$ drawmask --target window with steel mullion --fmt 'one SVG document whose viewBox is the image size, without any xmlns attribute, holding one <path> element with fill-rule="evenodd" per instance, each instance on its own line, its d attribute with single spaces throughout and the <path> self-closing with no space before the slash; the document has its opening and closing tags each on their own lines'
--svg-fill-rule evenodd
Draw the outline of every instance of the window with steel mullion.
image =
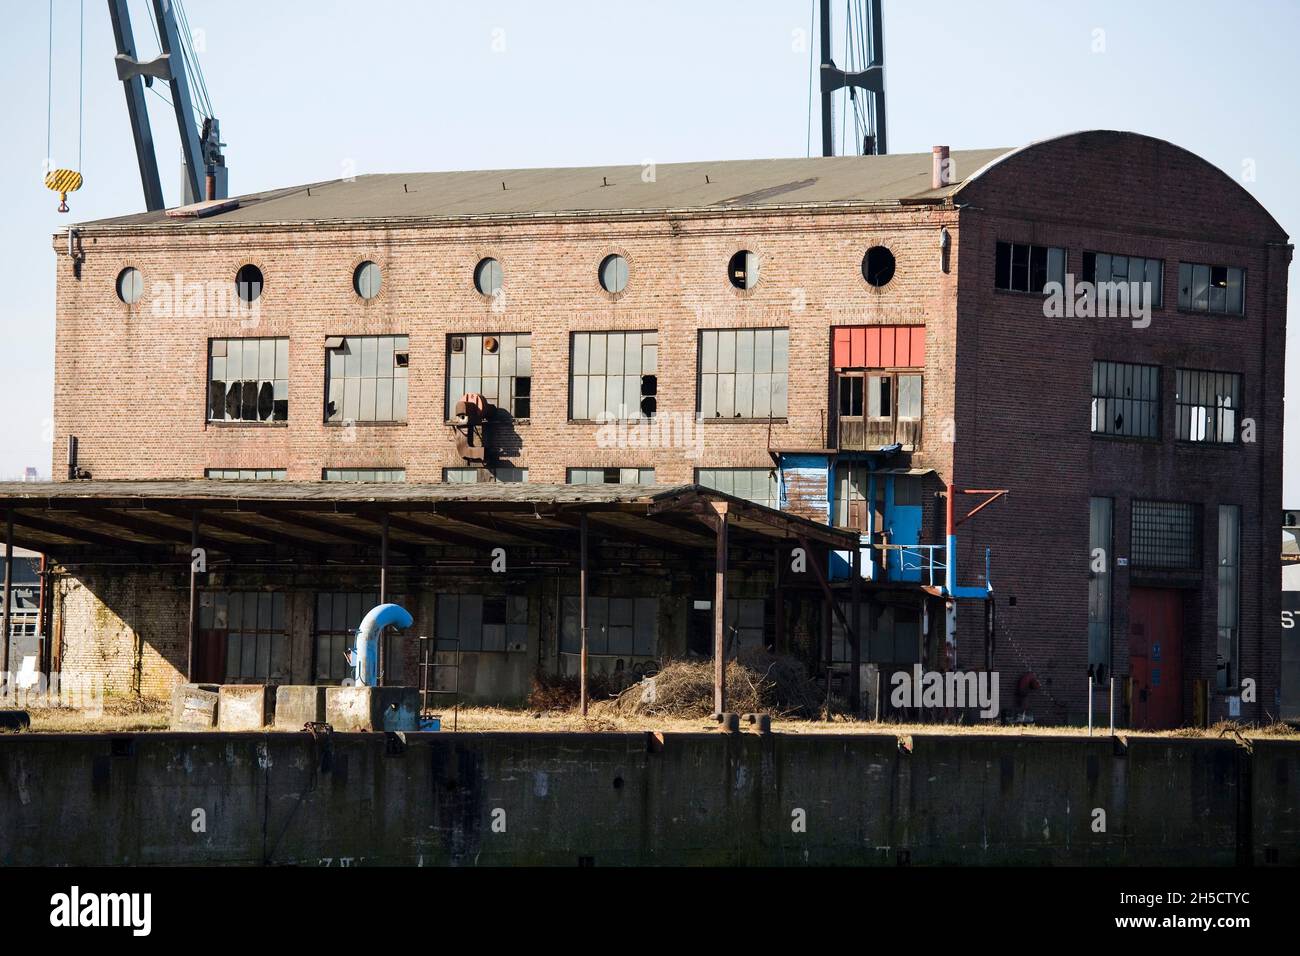
<svg viewBox="0 0 1300 956">
<path fill-rule="evenodd" d="M 1015 291 L 1030 291 L 1030 246 L 1025 244 L 1011 243 L 1011 272 L 1009 288 Z"/>
</svg>

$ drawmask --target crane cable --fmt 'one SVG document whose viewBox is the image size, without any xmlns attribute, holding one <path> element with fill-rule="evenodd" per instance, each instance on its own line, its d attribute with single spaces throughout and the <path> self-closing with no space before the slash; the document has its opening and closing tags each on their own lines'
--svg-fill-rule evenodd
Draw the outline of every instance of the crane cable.
<svg viewBox="0 0 1300 956">
<path fill-rule="evenodd" d="M 84 7 L 85 0 L 80 0 L 79 49 L 79 82 L 78 105 L 78 157 L 77 170 L 81 173 L 83 166 L 84 106 L 84 28 L 85 24 Z"/>
<path fill-rule="evenodd" d="M 75 169 L 53 168 L 53 140 L 52 136 L 53 118 L 53 61 L 54 1 L 49 0 L 48 11 L 47 84 L 47 141 L 44 184 L 47 188 L 60 194 L 59 212 L 68 213 L 67 194 L 80 188 L 83 181 L 81 169 L 84 157 L 84 31 L 85 23 L 84 0 L 79 0 L 79 42 L 77 160 Z"/>
</svg>

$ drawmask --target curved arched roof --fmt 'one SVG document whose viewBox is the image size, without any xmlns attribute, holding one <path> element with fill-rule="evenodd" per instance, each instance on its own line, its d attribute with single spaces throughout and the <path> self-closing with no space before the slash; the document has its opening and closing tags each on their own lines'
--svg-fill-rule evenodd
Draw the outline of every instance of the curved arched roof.
<svg viewBox="0 0 1300 956">
<path fill-rule="evenodd" d="M 1143 151 L 1169 151 L 1229 189 L 1251 210 L 1259 215 L 1276 234 L 1269 239 L 1286 242 L 1287 232 L 1256 197 L 1239 182 L 1215 165 L 1192 151 L 1163 139 L 1131 131 L 1109 130 L 1085 130 L 1056 135 L 1008 150 L 993 158 L 961 182 L 953 194 L 954 200 L 961 203 L 964 192 L 977 192 L 982 185 L 998 179 L 1002 172 L 1015 177 L 1021 176 L 1020 163 L 1049 164 L 1064 150 L 1076 146 L 1110 148 L 1136 154 Z"/>
</svg>

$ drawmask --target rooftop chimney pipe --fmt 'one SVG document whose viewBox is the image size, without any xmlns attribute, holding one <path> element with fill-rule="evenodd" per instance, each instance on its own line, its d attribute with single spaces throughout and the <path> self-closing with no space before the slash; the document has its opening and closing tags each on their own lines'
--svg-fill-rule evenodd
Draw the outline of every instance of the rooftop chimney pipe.
<svg viewBox="0 0 1300 956">
<path fill-rule="evenodd" d="M 932 189 L 938 189 L 952 184 L 952 181 L 949 146 L 932 146 Z"/>
</svg>

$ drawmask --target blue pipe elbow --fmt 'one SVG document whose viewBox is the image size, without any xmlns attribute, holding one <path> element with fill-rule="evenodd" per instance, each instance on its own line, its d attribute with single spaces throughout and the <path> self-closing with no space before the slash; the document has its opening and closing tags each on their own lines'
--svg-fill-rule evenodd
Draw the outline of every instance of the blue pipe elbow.
<svg viewBox="0 0 1300 956">
<path fill-rule="evenodd" d="M 405 629 L 413 625 L 412 615 L 398 604 L 386 603 L 372 608 L 366 615 L 357 631 L 354 658 L 354 680 L 357 685 L 378 686 L 378 639 L 384 627 L 393 626 Z"/>
</svg>

